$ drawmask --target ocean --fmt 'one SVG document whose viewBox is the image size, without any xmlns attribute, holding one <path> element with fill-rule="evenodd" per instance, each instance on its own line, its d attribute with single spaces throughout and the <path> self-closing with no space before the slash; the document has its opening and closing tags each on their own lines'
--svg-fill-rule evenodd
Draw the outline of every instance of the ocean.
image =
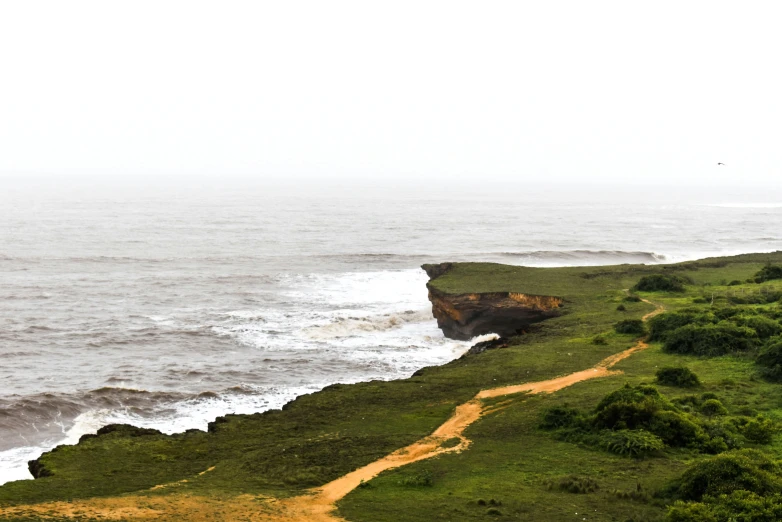
<svg viewBox="0 0 782 522">
<path fill-rule="evenodd" d="M 233 182 L 160 182 L 153 180 L 142 183 L 38 182 L 9 184 L 0 197 L 0 483 L 30 478 L 26 462 L 59 444 L 69 444 L 109 423 L 128 423 L 172 433 L 192 428 L 202 429 L 219 414 L 256 412 L 279 407 L 299 395 L 314 392 L 332 383 L 405 378 L 421 367 L 443 364 L 459 356 L 474 343 L 444 339 L 431 314 L 421 263 L 448 261 L 486 261 L 535 266 L 570 266 L 627 263 L 665 263 L 717 255 L 782 250 L 782 207 L 767 194 L 689 193 L 634 188 L 620 192 L 599 187 L 564 190 L 560 187 L 509 185 L 474 188 L 455 183 L 432 187 L 359 184 L 310 185 Z"/>
</svg>

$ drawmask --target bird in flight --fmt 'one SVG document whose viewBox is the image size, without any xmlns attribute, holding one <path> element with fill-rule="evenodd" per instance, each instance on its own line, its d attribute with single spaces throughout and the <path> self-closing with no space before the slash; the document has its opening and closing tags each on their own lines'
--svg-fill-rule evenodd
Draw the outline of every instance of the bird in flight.
<svg viewBox="0 0 782 522">
<path fill-rule="evenodd" d="M 718 162 L 717 165 L 720 166 L 725 166 L 725 164 L 721 162 Z"/>
</svg>

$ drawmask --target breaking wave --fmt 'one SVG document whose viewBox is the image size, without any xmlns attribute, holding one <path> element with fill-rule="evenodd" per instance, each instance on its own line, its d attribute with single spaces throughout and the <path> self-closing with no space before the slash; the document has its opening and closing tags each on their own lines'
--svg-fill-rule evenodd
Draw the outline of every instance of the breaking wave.
<svg viewBox="0 0 782 522">
<path fill-rule="evenodd" d="M 654 252 L 609 250 L 564 250 L 561 251 L 503 252 L 496 254 L 500 256 L 535 263 L 555 264 L 559 266 L 575 264 L 595 265 L 621 263 L 663 263 L 668 260 L 668 256 Z"/>
</svg>

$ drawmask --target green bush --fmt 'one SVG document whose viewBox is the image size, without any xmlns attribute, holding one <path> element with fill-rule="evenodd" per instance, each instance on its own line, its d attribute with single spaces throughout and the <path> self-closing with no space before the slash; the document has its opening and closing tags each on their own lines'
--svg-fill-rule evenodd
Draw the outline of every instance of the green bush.
<svg viewBox="0 0 782 522">
<path fill-rule="evenodd" d="M 662 410 L 674 410 L 675 406 L 665 399 L 655 387 L 646 385 L 632 387 L 627 384 L 621 388 L 610 393 L 603 398 L 596 408 L 594 423 L 598 428 L 613 429 L 630 429 L 647 424 L 655 412 Z"/>
<path fill-rule="evenodd" d="M 773 381 L 782 382 L 782 339 L 771 339 L 761 350 L 756 359 L 756 364 L 762 367 L 761 374 L 766 378 Z"/>
<path fill-rule="evenodd" d="M 556 406 L 546 409 L 543 415 L 543 419 L 540 425 L 540 428 L 550 430 L 573 426 L 578 420 L 580 416 L 580 412 L 576 409 L 563 404 L 563 406 Z"/>
<path fill-rule="evenodd" d="M 624 320 L 615 324 L 614 328 L 617 333 L 624 334 L 642 335 L 646 333 L 645 327 L 643 321 L 639 320 Z"/>
<path fill-rule="evenodd" d="M 708 439 L 702 429 L 686 415 L 678 412 L 670 411 L 659 411 L 652 418 L 646 427 L 649 431 L 657 435 L 669 446 L 684 447 L 701 447 Z"/>
<path fill-rule="evenodd" d="M 622 304 L 621 304 L 617 306 L 616 310 L 619 311 L 623 312 L 627 310 L 627 308 Z"/>
<path fill-rule="evenodd" d="M 683 292 L 686 281 L 684 278 L 672 275 L 652 274 L 654 275 L 643 276 L 639 281 L 632 289 L 636 291 L 644 291 Z"/>
<path fill-rule="evenodd" d="M 728 411 L 721 402 L 717 399 L 709 399 L 702 404 L 700 409 L 701 413 L 709 417 L 718 416 L 722 416 L 727 415 Z"/>
<path fill-rule="evenodd" d="M 596 335 L 592 340 L 592 344 L 595 345 L 606 345 L 609 343 L 604 335 Z"/>
<path fill-rule="evenodd" d="M 709 324 L 703 325 L 689 324 L 676 329 L 667 335 L 663 348 L 665 352 L 674 353 L 710 356 L 717 356 L 735 352 L 747 351 L 758 345 L 758 340 L 756 332 L 750 328 L 736 326 L 735 324 L 724 321 L 717 324 Z"/>
<path fill-rule="evenodd" d="M 751 420 L 744 425 L 741 431 L 745 438 L 752 442 L 760 444 L 770 444 L 774 436 L 778 430 L 776 424 L 771 420 L 761 416 Z"/>
<path fill-rule="evenodd" d="M 434 481 L 432 473 L 428 470 L 422 470 L 422 471 L 413 475 L 405 477 L 398 481 L 398 484 L 402 486 L 413 487 L 430 487 L 433 485 Z"/>
<path fill-rule="evenodd" d="M 675 495 L 682 499 L 687 500 L 701 501 L 705 496 L 717 496 L 723 494 L 728 494 L 736 490 L 745 490 L 761 495 L 779 493 L 782 488 L 779 478 L 776 474 L 778 470 L 777 464 L 759 451 L 744 449 L 723 453 L 695 463 L 684 472 L 680 480 L 672 488 Z"/>
<path fill-rule="evenodd" d="M 760 339 L 766 339 L 779 334 L 782 333 L 782 325 L 777 321 L 761 315 L 739 315 L 731 318 L 730 321 L 740 326 L 751 328 L 755 331 Z"/>
<path fill-rule="evenodd" d="M 686 367 L 664 367 L 659 369 L 656 373 L 657 382 L 664 385 L 680 387 L 686 388 L 691 387 L 697 387 L 701 384 L 696 374 Z"/>
<path fill-rule="evenodd" d="M 660 438 L 667 446 L 696 447 L 701 445 L 708 439 L 702 429 L 666 399 L 653 386 L 641 385 L 632 387 L 626 386 L 607 395 L 598 406 L 593 421 L 593 426 L 600 429 L 615 430 L 645 430 Z"/>
<path fill-rule="evenodd" d="M 705 453 L 712 454 L 718 454 L 728 450 L 729 447 L 725 440 L 721 437 L 713 437 L 704 442 L 701 448 Z"/>
<path fill-rule="evenodd" d="M 775 495 L 761 496 L 749 491 L 739 490 L 726 495 L 707 499 L 718 520 L 757 522 L 774 522 L 782 520 L 782 497 Z"/>
<path fill-rule="evenodd" d="M 669 508 L 666 518 L 666 522 L 719 522 L 710 505 L 701 503 L 677 501 L 674 505 Z"/>
<path fill-rule="evenodd" d="M 717 318 L 712 313 L 705 313 L 699 310 L 684 310 L 686 311 L 664 313 L 654 317 L 649 322 L 649 341 L 664 341 L 669 333 L 683 326 L 691 324 L 696 324 L 701 325 L 706 324 L 717 323 Z"/>
<path fill-rule="evenodd" d="M 641 429 L 637 430 L 625 430 L 614 431 L 606 430 L 600 433 L 599 438 L 599 445 L 609 451 L 621 455 L 639 458 L 658 453 L 664 449 L 665 445 L 663 441 L 657 436 L 651 433 Z"/>
<path fill-rule="evenodd" d="M 630 294 L 632 295 L 625 296 L 623 300 L 627 302 L 641 302 L 642 299 L 639 296 Z"/>
<path fill-rule="evenodd" d="M 771 495 L 761 496 L 745 490 L 738 490 L 726 495 L 721 495 L 717 497 L 706 497 L 703 502 L 676 502 L 669 510 L 666 518 L 666 522 L 775 522 L 782 519 L 782 497 L 778 495 Z"/>
<path fill-rule="evenodd" d="M 759 271 L 755 274 L 754 279 L 755 283 L 760 283 L 776 279 L 782 279 L 782 266 L 769 264 L 765 266 Z"/>
<path fill-rule="evenodd" d="M 686 395 L 670 401 L 660 393 L 656 387 L 643 384 L 635 386 L 625 385 L 604 396 L 591 416 L 566 405 L 551 407 L 544 411 L 539 428 L 555 432 L 555 437 L 568 442 L 600 447 L 616 454 L 634 457 L 642 457 L 657 453 L 667 447 L 689 448 L 708 454 L 718 454 L 740 448 L 745 440 L 760 444 L 770 443 L 778 430 L 777 424 L 763 417 L 752 418 L 741 416 L 727 417 L 728 412 L 715 393 L 709 392 L 699 395 Z M 680 372 L 672 372 L 678 378 Z"/>
</svg>

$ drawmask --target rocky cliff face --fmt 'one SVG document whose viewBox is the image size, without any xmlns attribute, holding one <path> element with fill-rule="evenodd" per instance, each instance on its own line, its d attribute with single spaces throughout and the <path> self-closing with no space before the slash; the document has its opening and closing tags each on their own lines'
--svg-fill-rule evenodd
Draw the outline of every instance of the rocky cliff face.
<svg viewBox="0 0 782 522">
<path fill-rule="evenodd" d="M 503 337 L 508 337 L 522 333 L 532 324 L 560 315 L 563 302 L 562 298 L 557 297 L 508 292 L 476 293 L 466 294 L 448 294 L 440 291 L 432 286 L 431 281 L 447 272 L 452 267 L 448 262 L 438 265 L 426 265 L 422 267 L 430 277 L 428 288 L 433 314 L 445 336 L 452 339 L 466 340 L 479 335 L 495 333 Z"/>
</svg>

